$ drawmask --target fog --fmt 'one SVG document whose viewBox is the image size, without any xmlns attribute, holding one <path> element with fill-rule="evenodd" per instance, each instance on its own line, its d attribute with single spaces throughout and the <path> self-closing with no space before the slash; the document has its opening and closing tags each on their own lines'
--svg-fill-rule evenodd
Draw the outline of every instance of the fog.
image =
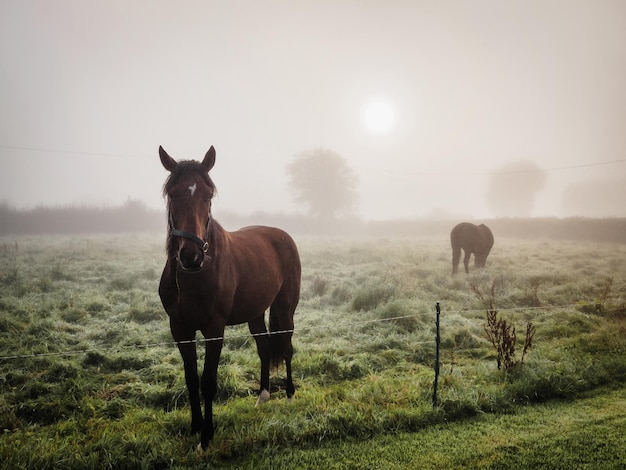
<svg viewBox="0 0 626 470">
<path fill-rule="evenodd" d="M 498 216 L 626 216 L 626 2 L 619 0 L 340 1 L 113 1 L 26 0 L 0 3 L 0 202 L 19 208 L 64 205 L 118 205 L 130 199 L 144 202 L 149 208 L 163 208 L 161 186 L 167 174 L 158 160 L 159 144 L 175 157 L 201 159 L 212 144 L 218 152 L 212 175 L 219 192 L 214 211 L 244 214 L 301 212 L 288 187 L 286 167 L 299 153 L 320 147 L 340 154 L 358 177 L 358 215 L 366 220 L 424 217 L 479 218 Z M 507 175 L 528 190 L 524 177 L 533 173 L 541 175 L 540 184 L 532 186 L 530 206 L 521 213 L 492 201 L 507 197 L 494 183 Z"/>
</svg>

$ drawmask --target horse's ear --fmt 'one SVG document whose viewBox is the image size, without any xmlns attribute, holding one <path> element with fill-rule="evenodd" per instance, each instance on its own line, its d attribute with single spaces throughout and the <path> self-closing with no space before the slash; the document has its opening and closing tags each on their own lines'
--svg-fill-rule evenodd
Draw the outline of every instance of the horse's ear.
<svg viewBox="0 0 626 470">
<path fill-rule="evenodd" d="M 164 168 L 171 172 L 175 169 L 178 164 L 160 145 L 159 149 L 159 153 L 160 159 Z"/>
<path fill-rule="evenodd" d="M 203 169 L 207 172 L 209 172 L 213 167 L 215 163 L 216 156 L 216 152 L 213 146 L 211 146 L 209 150 L 207 152 L 201 164 Z"/>
</svg>

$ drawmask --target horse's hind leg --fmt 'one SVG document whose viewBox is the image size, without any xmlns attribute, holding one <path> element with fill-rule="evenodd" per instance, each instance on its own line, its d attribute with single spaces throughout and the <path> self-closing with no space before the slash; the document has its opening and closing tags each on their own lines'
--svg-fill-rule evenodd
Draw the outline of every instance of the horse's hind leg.
<svg viewBox="0 0 626 470">
<path fill-rule="evenodd" d="M 292 377 L 292 369 L 291 364 L 293 352 L 293 347 L 289 338 L 289 345 L 288 350 L 285 354 L 286 376 L 287 374 L 286 381 L 286 393 L 289 401 L 292 400 L 295 393 L 295 388 Z"/>
<path fill-rule="evenodd" d="M 271 354 L 270 347 L 270 339 L 268 335 L 264 319 L 264 315 L 261 315 L 248 323 L 250 332 L 254 336 L 257 347 L 257 351 L 261 362 L 261 371 L 259 395 L 255 406 L 257 406 L 270 399 L 270 387 L 269 383 L 270 369 L 270 358 Z"/>
</svg>

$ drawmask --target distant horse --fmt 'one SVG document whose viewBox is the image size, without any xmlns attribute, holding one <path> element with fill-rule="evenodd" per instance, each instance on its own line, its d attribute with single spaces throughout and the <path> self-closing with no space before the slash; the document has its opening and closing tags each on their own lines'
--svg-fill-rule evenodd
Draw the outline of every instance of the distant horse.
<svg viewBox="0 0 626 470">
<path fill-rule="evenodd" d="M 227 231 L 211 216 L 211 204 L 216 188 L 208 173 L 215 163 L 216 152 L 212 146 L 201 162 L 190 160 L 176 161 L 160 146 L 159 151 L 161 163 L 170 173 L 162 189 L 167 201 L 168 230 L 167 235 L 167 260 L 159 286 L 159 294 L 164 308 L 169 316 L 171 332 L 183 359 L 186 383 L 190 400 L 192 433 L 201 432 L 201 448 L 206 449 L 214 434 L 212 403 L 216 393 L 218 364 L 223 342 L 225 326 L 247 322 L 251 333 L 254 337 L 261 362 L 260 385 L 257 406 L 270 398 L 270 364 L 277 365 L 284 360 L 286 367 L 286 393 L 290 400 L 296 391 L 292 379 L 291 363 L 293 351 L 291 340 L 294 324 L 293 317 L 299 298 L 301 279 L 301 265 L 297 248 L 292 238 L 281 229 L 259 226 L 248 227 L 232 232 Z M 206 355 L 201 380 L 198 375 L 195 335 L 198 329 L 205 337 Z M 205 404 L 204 418 L 198 389 L 201 389 Z M 269 334 L 265 322 L 265 311 L 269 308 Z"/>
<path fill-rule="evenodd" d="M 453 274 L 457 273 L 462 248 L 464 252 L 464 262 L 465 272 L 469 274 L 469 261 L 472 253 L 474 254 L 475 266 L 480 268 L 485 266 L 486 260 L 494 243 L 494 238 L 492 232 L 486 225 L 482 224 L 477 226 L 471 223 L 463 222 L 455 226 L 452 230 L 450 236 L 452 251 L 452 258 Z"/>
</svg>

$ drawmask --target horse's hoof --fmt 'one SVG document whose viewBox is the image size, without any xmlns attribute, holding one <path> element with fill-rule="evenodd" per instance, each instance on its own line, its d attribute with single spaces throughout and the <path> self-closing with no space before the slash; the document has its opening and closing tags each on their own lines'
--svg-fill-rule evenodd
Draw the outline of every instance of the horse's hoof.
<svg viewBox="0 0 626 470">
<path fill-rule="evenodd" d="M 208 441 L 206 445 L 203 445 L 202 440 L 197 446 L 196 450 L 197 452 L 197 453 L 201 454 L 208 450 L 209 446 L 209 445 L 211 441 Z"/>
<path fill-rule="evenodd" d="M 262 404 L 266 402 L 270 399 L 270 395 L 269 391 L 264 389 L 265 390 L 262 390 L 258 397 L 255 407 L 257 407 Z"/>
<path fill-rule="evenodd" d="M 287 398 L 287 402 L 290 404 L 294 402 L 294 396 L 292 396 L 294 395 L 290 396 Z"/>
</svg>

